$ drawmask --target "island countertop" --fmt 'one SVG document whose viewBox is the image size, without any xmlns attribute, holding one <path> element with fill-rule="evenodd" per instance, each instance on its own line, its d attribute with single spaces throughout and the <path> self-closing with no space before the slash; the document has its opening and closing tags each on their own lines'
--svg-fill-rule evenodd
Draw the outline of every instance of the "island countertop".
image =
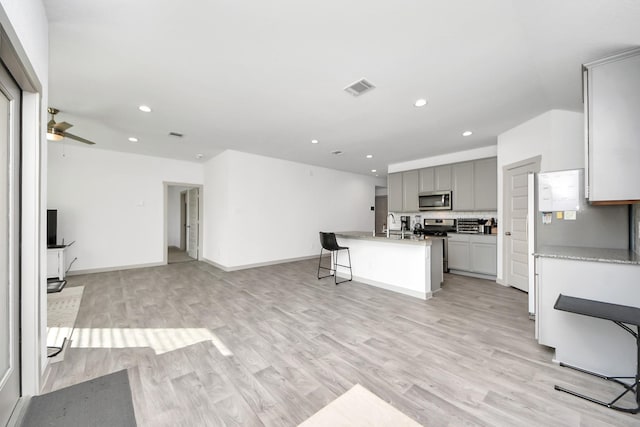
<svg viewBox="0 0 640 427">
<path fill-rule="evenodd" d="M 538 249 L 533 256 L 540 257 L 562 259 L 582 261 L 604 262 L 608 263 L 629 264 L 640 265 L 640 255 L 632 251 L 625 249 L 591 248 L 563 246 L 543 246 Z"/>
<path fill-rule="evenodd" d="M 426 237 L 414 235 L 408 231 L 406 234 L 404 239 L 400 238 L 400 234 L 396 235 L 392 234 L 390 238 L 377 235 L 375 237 L 370 230 L 369 232 L 363 231 L 346 231 L 342 232 L 335 232 L 336 237 L 373 241 L 378 242 L 411 245 L 432 245 L 434 238 L 429 236 Z"/>
</svg>

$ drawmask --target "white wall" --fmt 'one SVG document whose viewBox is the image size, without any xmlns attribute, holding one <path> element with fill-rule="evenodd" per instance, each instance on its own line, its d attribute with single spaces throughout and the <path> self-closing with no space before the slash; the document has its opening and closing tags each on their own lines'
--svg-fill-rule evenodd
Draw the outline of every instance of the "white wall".
<svg viewBox="0 0 640 427">
<path fill-rule="evenodd" d="M 374 230 L 374 212 L 369 209 L 375 205 L 375 186 L 385 182 L 380 179 L 234 151 L 226 151 L 205 163 L 205 220 L 204 257 L 226 268 L 232 268 L 318 255 L 320 250 L 318 231 Z"/>
<path fill-rule="evenodd" d="M 189 189 L 189 187 L 183 186 L 175 186 L 171 185 L 168 187 L 167 198 L 167 228 L 168 226 L 167 242 L 168 246 L 180 247 L 180 236 L 181 232 L 180 215 L 180 194 L 181 192 Z"/>
<path fill-rule="evenodd" d="M 498 250 L 498 282 L 503 279 L 503 239 L 502 228 L 504 216 L 503 205 L 503 167 L 532 157 L 541 156 L 541 171 L 549 171 L 584 168 L 584 114 L 561 110 L 550 110 L 498 136 L 497 152 L 498 156 L 498 218 L 499 230 L 497 246 Z"/>
<path fill-rule="evenodd" d="M 494 146 L 483 147 L 474 149 L 451 153 L 399 163 L 388 165 L 388 172 L 391 173 L 411 170 L 434 166 L 456 163 L 496 156 L 497 154 L 497 148 L 494 144 Z"/>
<path fill-rule="evenodd" d="M 70 271 L 95 270 L 162 263 L 166 249 L 164 239 L 164 182 L 199 184 L 203 183 L 203 169 L 201 164 L 104 150 L 93 147 L 77 146 L 73 143 L 66 143 L 66 147 L 59 143 L 51 143 L 49 147 L 49 183 L 48 208 L 58 209 L 58 240 L 65 238 L 66 243 L 76 241 L 68 250 L 68 262 L 78 256 Z"/>
<path fill-rule="evenodd" d="M 36 87 L 36 91 L 29 93 L 24 92 L 22 100 L 22 188 L 21 284 L 22 389 L 20 393 L 24 396 L 37 394 L 40 389 L 42 374 L 47 363 L 45 335 L 46 321 L 46 293 L 44 292 L 46 280 L 46 250 L 44 230 L 45 219 L 44 213 L 46 198 L 46 158 L 46 146 L 40 142 L 44 140 L 45 127 L 40 124 L 46 117 L 46 109 L 48 98 L 48 26 L 46 14 L 41 0 L 0 0 L 0 24 L 8 36 L 8 40 L 2 40 L 3 46 L 11 45 L 15 50 L 22 69 Z"/>
</svg>

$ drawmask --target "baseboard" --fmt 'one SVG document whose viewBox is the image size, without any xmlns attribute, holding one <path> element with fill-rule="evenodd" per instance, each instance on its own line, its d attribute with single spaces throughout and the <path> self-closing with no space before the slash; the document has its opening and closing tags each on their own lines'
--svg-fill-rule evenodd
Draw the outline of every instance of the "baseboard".
<svg viewBox="0 0 640 427">
<path fill-rule="evenodd" d="M 47 357 L 47 362 L 43 373 L 41 377 L 40 384 L 40 392 L 42 392 L 43 387 L 44 387 L 48 380 L 49 376 L 51 372 L 51 362 L 50 358 Z"/>
<path fill-rule="evenodd" d="M 199 260 L 227 272 L 249 269 L 259 267 L 269 266 L 293 262 L 314 259 L 318 259 L 318 255 L 312 255 L 310 256 L 298 257 L 278 260 L 260 263 L 248 264 L 237 266 L 227 266 L 220 264 L 216 262 L 203 257 Z"/>
<path fill-rule="evenodd" d="M 161 262 L 157 263 L 153 263 L 130 265 L 101 268 L 78 270 L 69 271 L 66 275 L 70 276 L 108 272 L 119 271 L 124 270 L 144 268 L 155 267 L 159 266 L 168 265 L 166 263 Z"/>
<path fill-rule="evenodd" d="M 29 404 L 31 396 L 23 396 L 19 398 L 6 426 L 7 427 L 20 427 L 24 418 L 26 414 L 26 410 Z"/>
<path fill-rule="evenodd" d="M 424 300 L 427 300 L 431 298 L 433 294 L 431 291 L 423 292 L 411 290 L 382 282 L 356 276 L 353 276 L 353 280 L 364 284 L 384 289 L 398 293 L 417 298 Z M 342 273 L 337 276 L 345 278 L 349 276 L 343 276 Z"/>
<path fill-rule="evenodd" d="M 462 275 L 464 276 L 477 278 L 484 279 L 496 282 L 496 276 L 494 276 L 478 273 L 450 269 L 449 273 L 452 274 Z"/>
</svg>

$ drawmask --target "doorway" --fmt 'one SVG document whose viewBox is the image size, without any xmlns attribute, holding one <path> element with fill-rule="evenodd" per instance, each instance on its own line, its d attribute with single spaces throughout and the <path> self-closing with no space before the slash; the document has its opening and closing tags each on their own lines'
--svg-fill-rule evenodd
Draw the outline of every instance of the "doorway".
<svg viewBox="0 0 640 427">
<path fill-rule="evenodd" d="M 503 187 L 504 201 L 503 240 L 504 254 L 503 258 L 504 284 L 528 292 L 529 288 L 529 265 L 530 261 L 529 246 L 529 228 L 528 224 L 529 206 L 529 174 L 540 172 L 540 157 L 530 159 L 504 166 L 503 171 Z"/>
<path fill-rule="evenodd" d="M 165 210 L 166 214 L 166 228 L 165 232 L 166 262 L 169 264 L 193 261 L 200 259 L 201 243 L 201 217 L 200 186 L 166 184 Z"/>
<path fill-rule="evenodd" d="M 21 92 L 5 67 L 0 62 L 0 240 L 0 360 L 0 425 L 6 425 L 20 397 L 21 370 L 20 351 L 20 245 L 20 235 L 19 231 L 21 214 L 20 205 L 20 166 L 21 136 L 20 132 L 21 114 Z"/>
<path fill-rule="evenodd" d="M 374 225 L 375 233 L 382 233 L 386 226 L 386 221 L 388 212 L 388 204 L 387 187 L 382 187 L 376 186 L 375 191 L 375 223 Z"/>
</svg>

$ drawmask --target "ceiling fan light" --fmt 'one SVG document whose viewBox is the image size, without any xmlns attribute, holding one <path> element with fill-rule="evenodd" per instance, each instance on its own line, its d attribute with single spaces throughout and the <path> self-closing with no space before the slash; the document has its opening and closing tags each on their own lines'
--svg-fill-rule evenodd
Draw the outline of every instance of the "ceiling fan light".
<svg viewBox="0 0 640 427">
<path fill-rule="evenodd" d="M 48 131 L 47 132 L 47 140 L 52 141 L 59 141 L 63 139 L 64 138 L 63 135 L 60 134 L 55 132 L 55 131 L 50 130 Z"/>
</svg>

